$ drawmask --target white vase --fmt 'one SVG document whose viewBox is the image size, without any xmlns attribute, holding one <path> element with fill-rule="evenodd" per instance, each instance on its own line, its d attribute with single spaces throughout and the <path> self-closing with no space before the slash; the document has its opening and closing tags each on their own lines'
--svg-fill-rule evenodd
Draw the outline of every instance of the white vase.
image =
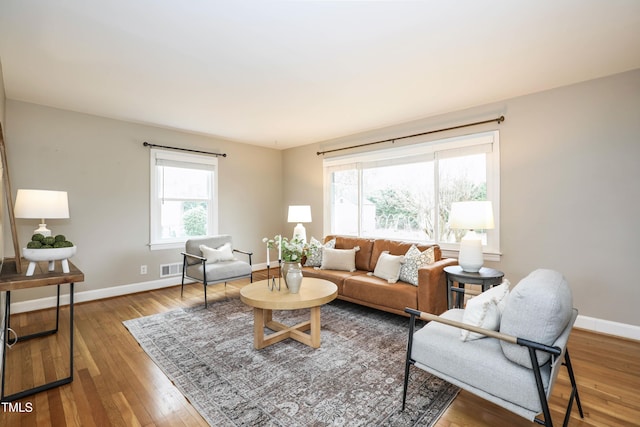
<svg viewBox="0 0 640 427">
<path fill-rule="evenodd" d="M 286 279 L 286 283 L 288 287 L 290 293 L 295 294 L 299 292 L 301 284 L 303 278 L 302 271 L 298 269 L 292 268 L 287 272 Z"/>
<path fill-rule="evenodd" d="M 289 289 L 290 293 L 296 293 L 299 291 L 300 283 L 302 279 L 302 265 L 298 262 L 291 262 L 285 261 L 282 266 L 282 276 L 284 279 L 286 284 Z M 291 275 L 291 285 L 289 278 Z"/>
</svg>

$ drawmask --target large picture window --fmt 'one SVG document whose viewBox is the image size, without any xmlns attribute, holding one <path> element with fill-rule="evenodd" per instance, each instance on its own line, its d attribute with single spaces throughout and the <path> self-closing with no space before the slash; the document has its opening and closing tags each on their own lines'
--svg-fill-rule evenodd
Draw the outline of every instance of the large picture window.
<svg viewBox="0 0 640 427">
<path fill-rule="evenodd" d="M 336 157 L 324 160 L 325 180 L 325 233 L 377 238 L 386 238 L 411 241 L 437 243 L 445 250 L 455 251 L 466 230 L 453 230 L 448 227 L 449 214 L 452 202 L 472 200 L 490 200 L 493 204 L 496 227 L 492 230 L 482 230 L 485 253 L 499 254 L 499 135 L 496 131 L 378 151 Z"/>
<path fill-rule="evenodd" d="M 182 246 L 189 237 L 217 234 L 217 158 L 203 155 L 178 153 L 151 149 L 151 244 L 152 250 Z"/>
</svg>

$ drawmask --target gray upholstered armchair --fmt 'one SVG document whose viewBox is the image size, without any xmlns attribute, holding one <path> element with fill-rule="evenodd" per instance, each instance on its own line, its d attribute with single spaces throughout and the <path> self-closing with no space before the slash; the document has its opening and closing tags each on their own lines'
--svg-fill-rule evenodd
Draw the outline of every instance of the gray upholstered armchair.
<svg viewBox="0 0 640 427">
<path fill-rule="evenodd" d="M 225 286 L 228 281 L 249 277 L 252 282 L 252 267 L 251 260 L 252 252 L 243 251 L 233 248 L 231 235 L 220 235 L 216 236 L 188 239 L 185 245 L 185 252 L 181 253 L 183 257 L 183 265 L 181 295 L 182 297 L 185 281 L 185 277 L 190 278 L 202 283 L 204 287 L 205 307 L 207 307 L 207 285 L 224 282 Z M 235 258 L 236 252 L 248 256 L 248 263 Z"/>
<path fill-rule="evenodd" d="M 561 364 L 566 366 L 571 384 L 571 393 L 565 415 L 564 426 L 568 424 L 574 398 L 582 418 L 583 413 L 567 348 L 568 339 L 577 315 L 577 310 L 573 308 L 570 288 L 561 274 L 551 270 L 535 270 L 509 292 L 508 284 L 503 283 L 504 288 L 495 287 L 468 301 L 466 309 L 451 309 L 439 316 L 408 309 L 410 320 L 403 398 L 403 411 L 407 402 L 407 389 L 411 365 L 415 366 L 530 420 L 546 426 L 553 426 L 548 401 Z M 414 329 L 416 316 L 430 323 L 418 330 Z"/>
</svg>

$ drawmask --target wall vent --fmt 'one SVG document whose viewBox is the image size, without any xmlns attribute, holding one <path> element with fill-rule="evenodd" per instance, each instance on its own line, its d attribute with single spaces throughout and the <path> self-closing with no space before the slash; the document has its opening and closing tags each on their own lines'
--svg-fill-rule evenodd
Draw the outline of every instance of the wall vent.
<svg viewBox="0 0 640 427">
<path fill-rule="evenodd" d="M 164 264 L 160 264 L 160 277 L 164 277 L 177 276 L 182 274 L 183 266 L 183 262 L 176 262 L 178 263 Z"/>
</svg>

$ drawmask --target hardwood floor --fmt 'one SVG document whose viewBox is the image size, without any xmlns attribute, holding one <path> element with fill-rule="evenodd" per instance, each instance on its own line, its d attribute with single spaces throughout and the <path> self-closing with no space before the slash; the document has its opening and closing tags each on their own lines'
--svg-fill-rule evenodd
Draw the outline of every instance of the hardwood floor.
<svg viewBox="0 0 640 427">
<path fill-rule="evenodd" d="M 180 298 L 180 286 L 75 305 L 74 382 L 0 407 L 0 426 L 206 426 L 205 421 L 142 350 L 123 325 L 122 321 L 178 308 L 203 304 L 202 285 L 185 286 L 185 296 Z M 637 393 L 640 388 L 640 342 L 616 338 L 574 328 L 569 347 L 585 416 L 581 421 L 574 405 L 570 426 L 623 426 L 640 425 L 640 400 Z M 18 344 L 8 351 L 7 394 L 68 374 L 68 306 L 62 310 L 59 331 L 57 335 Z M 536 425 L 466 392 L 462 391 L 436 425 L 440 427 L 471 426 L 531 426 Z M 11 325 L 22 335 L 41 329 L 43 325 L 54 325 L 55 309 L 12 315 Z M 563 368 L 551 398 L 552 415 L 556 424 L 561 423 L 569 390 L 567 374 Z M 209 299 L 238 297 L 239 289 L 246 284 L 247 280 L 208 287 Z M 254 276 L 258 281 L 264 273 L 258 272 Z"/>
</svg>

